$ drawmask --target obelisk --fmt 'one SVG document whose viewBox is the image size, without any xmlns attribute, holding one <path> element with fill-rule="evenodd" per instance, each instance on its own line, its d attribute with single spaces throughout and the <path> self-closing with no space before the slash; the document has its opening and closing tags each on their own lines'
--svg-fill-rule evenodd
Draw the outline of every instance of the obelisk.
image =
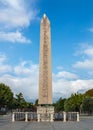
<svg viewBox="0 0 93 130">
<path fill-rule="evenodd" d="M 51 43 L 50 28 L 50 23 L 46 15 L 44 13 L 44 15 L 41 21 L 40 32 L 40 61 L 39 76 L 39 104 L 52 104 L 52 78 L 51 63 Z"/>
<path fill-rule="evenodd" d="M 51 35 L 50 26 L 50 22 L 47 16 L 44 13 L 42 20 L 41 19 L 40 32 L 40 58 L 39 75 L 39 102 L 38 100 L 39 107 L 37 108 L 38 118 L 38 122 L 39 120 L 44 121 L 53 121 L 52 117 L 53 119 L 54 107 L 52 105 L 52 74 L 51 57 Z"/>
</svg>

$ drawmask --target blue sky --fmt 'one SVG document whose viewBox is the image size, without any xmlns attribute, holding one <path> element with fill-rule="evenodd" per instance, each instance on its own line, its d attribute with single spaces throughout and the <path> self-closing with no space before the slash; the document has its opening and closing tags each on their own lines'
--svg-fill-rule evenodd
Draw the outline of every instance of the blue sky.
<svg viewBox="0 0 93 130">
<path fill-rule="evenodd" d="M 59 0 L 61 1 L 53 0 L 34 0 L 36 1 L 30 0 L 0 0 L 0 81 L 10 86 L 12 90 L 15 94 L 21 92 L 22 92 L 27 100 L 35 100 L 38 96 L 38 74 L 39 60 L 40 38 L 40 22 L 43 15 L 45 12 L 51 23 L 51 28 L 52 60 L 52 64 L 53 86 L 53 99 L 54 101 L 61 97 L 69 97 L 72 93 L 79 92 L 84 92 L 89 89 L 93 88 L 93 9 L 92 4 L 93 6 L 93 0 Z"/>
</svg>

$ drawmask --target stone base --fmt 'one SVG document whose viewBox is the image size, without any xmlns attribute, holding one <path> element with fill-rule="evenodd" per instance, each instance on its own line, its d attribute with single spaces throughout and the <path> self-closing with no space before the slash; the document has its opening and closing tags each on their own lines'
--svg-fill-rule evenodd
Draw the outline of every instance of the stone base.
<svg viewBox="0 0 93 130">
<path fill-rule="evenodd" d="M 37 109 L 37 117 L 38 115 L 37 119 L 38 117 L 38 122 L 53 122 L 54 120 L 54 107 L 52 106 L 38 106 Z"/>
</svg>

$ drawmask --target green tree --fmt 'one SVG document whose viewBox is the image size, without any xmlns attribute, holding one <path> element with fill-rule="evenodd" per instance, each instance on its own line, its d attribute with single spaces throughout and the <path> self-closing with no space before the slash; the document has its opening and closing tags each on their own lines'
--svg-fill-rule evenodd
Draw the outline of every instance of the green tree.
<svg viewBox="0 0 93 130">
<path fill-rule="evenodd" d="M 22 111 L 22 109 L 27 107 L 27 103 L 24 98 L 22 93 L 18 93 L 20 94 L 17 94 L 15 100 L 15 105 L 17 109 L 18 107 L 19 111 L 21 109 Z"/>
<path fill-rule="evenodd" d="M 13 94 L 9 86 L 6 85 L 2 83 L 0 83 L 0 107 L 5 107 L 5 106 L 9 108 L 11 106 L 13 98 Z"/>
<path fill-rule="evenodd" d="M 18 111 L 34 111 L 34 107 L 33 103 L 29 102 L 27 102 L 24 98 L 22 93 L 16 94 L 16 97 L 13 98 L 12 108 L 14 109 L 18 109 Z"/>
<path fill-rule="evenodd" d="M 17 101 L 15 97 L 13 97 L 12 105 L 12 109 L 16 109 L 17 107 Z"/>
<path fill-rule="evenodd" d="M 93 89 L 89 89 L 91 90 L 86 91 L 85 95 L 89 97 L 93 97 Z"/>
<path fill-rule="evenodd" d="M 70 98 L 66 100 L 64 104 L 64 110 L 67 111 L 73 111 L 72 108 L 72 106 Z"/>
<path fill-rule="evenodd" d="M 88 113 L 91 114 L 93 113 L 93 98 L 89 97 L 86 97 L 83 101 L 82 103 L 82 107 L 83 111 Z"/>
<path fill-rule="evenodd" d="M 33 103 L 27 102 L 27 108 L 31 110 L 32 112 L 34 108 L 34 107 Z"/>
<path fill-rule="evenodd" d="M 55 107 L 55 112 L 65 111 L 64 110 L 64 102 L 67 100 L 65 99 L 60 98 L 54 105 Z"/>
<path fill-rule="evenodd" d="M 73 94 L 72 94 L 70 98 L 65 101 L 64 106 L 65 111 L 80 111 L 80 107 L 84 98 L 85 98 L 85 95 L 81 94 L 77 94 L 79 93 L 75 94 L 77 93 Z"/>
<path fill-rule="evenodd" d="M 35 106 L 38 106 L 38 99 L 36 99 L 35 102 Z"/>
</svg>

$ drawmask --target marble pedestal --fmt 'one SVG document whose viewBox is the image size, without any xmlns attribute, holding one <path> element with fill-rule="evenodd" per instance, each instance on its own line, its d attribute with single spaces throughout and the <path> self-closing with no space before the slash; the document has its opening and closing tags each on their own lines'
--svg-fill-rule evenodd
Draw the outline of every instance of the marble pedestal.
<svg viewBox="0 0 93 130">
<path fill-rule="evenodd" d="M 37 109 L 37 116 L 38 122 L 53 122 L 54 120 L 54 107 L 52 106 L 38 106 Z"/>
</svg>

